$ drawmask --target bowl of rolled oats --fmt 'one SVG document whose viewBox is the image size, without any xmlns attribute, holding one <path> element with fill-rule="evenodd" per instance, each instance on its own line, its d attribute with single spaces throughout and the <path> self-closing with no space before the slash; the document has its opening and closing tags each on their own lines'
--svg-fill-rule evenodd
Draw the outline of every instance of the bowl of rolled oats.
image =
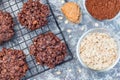
<svg viewBox="0 0 120 80">
<path fill-rule="evenodd" d="M 85 67 L 93 70 L 102 72 L 103 71 L 107 71 L 114 67 L 117 63 L 119 60 L 120 52 L 120 48 L 119 50 L 120 46 L 117 44 L 119 44 L 119 40 L 118 40 L 113 32 L 113 31 L 107 29 L 101 28 L 93 28 L 95 29 L 91 29 L 84 33 L 81 37 L 78 42 L 76 51 L 77 53 L 78 58 L 81 64 Z"/>
</svg>

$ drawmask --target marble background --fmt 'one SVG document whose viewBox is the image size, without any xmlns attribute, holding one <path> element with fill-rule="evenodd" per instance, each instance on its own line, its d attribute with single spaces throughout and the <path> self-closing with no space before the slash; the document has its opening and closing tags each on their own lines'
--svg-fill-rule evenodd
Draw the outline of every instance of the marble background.
<svg viewBox="0 0 120 80">
<path fill-rule="evenodd" d="M 120 16 L 116 17 L 114 20 L 108 21 L 100 21 L 96 20 L 89 15 L 86 10 L 83 6 L 84 6 L 84 1 L 86 0 L 67 0 L 69 1 L 73 1 L 77 3 L 81 8 L 82 15 L 82 19 L 80 24 L 74 24 L 66 20 L 66 19 L 63 14 L 62 14 L 60 9 L 61 7 L 65 2 L 64 0 L 49 0 L 51 7 L 59 24 L 60 27 L 64 34 L 65 38 L 74 57 L 72 58 L 74 59 L 64 64 L 58 66 L 53 69 L 51 69 L 47 71 L 32 78 L 28 79 L 29 80 L 120 80 L 120 60 L 115 67 L 110 70 L 106 72 L 97 72 L 84 68 L 80 63 L 77 58 L 76 53 L 76 47 L 78 39 L 80 38 L 83 33 L 92 28 L 99 27 L 107 28 L 108 29 L 113 30 L 120 42 Z M 2 46 L 10 44 L 9 43 L 9 42 L 5 44 Z M 44 3 L 46 1 L 44 0 L 40 0 Z M 21 37 L 18 41 L 20 42 L 22 39 Z M 7 6 L 8 3 L 7 3 L 3 5 L 6 6 Z M 1 4 L 0 8 L 4 7 Z M 12 2 L 15 0 L 10 0 L 12 4 Z M 22 47 L 25 47 L 23 43 Z M 15 49 L 19 47 L 15 46 Z M 19 33 L 18 33 L 19 36 L 21 34 Z M 22 2 L 20 5 L 22 6 Z M 10 11 L 9 9 L 6 11 Z M 26 39 L 26 35 L 24 35 L 25 37 Z M 17 29 L 17 28 L 18 27 L 14 28 Z M 16 8 L 15 6 L 14 8 Z M 49 26 L 51 26 L 50 24 Z M 17 33 L 15 34 L 17 35 Z M 30 43 L 32 43 L 31 41 Z M 28 36 L 27 37 L 28 39 Z M 14 42 L 13 43 L 14 45 Z"/>
<path fill-rule="evenodd" d="M 97 72 L 90 70 L 87 69 L 82 66 L 78 60 L 76 54 L 76 47 L 78 39 L 80 38 L 83 33 L 92 28 L 99 27 L 101 27 L 113 30 L 116 35 L 114 36 L 117 36 L 120 42 L 120 16 L 117 16 L 114 20 L 108 21 L 100 21 L 96 20 L 89 15 L 86 10 L 83 6 L 84 6 L 84 1 L 86 0 L 69 0 L 67 1 L 72 1 L 78 3 L 81 8 L 82 14 L 82 20 L 80 24 L 74 24 L 70 22 L 69 23 L 61 12 L 60 8 L 64 3 L 66 1 L 62 0 L 49 0 L 52 6 L 52 8 L 56 17 L 56 18 L 60 25 L 61 29 L 62 29 L 68 43 L 69 47 L 71 50 L 74 57 L 73 60 L 55 68 L 45 72 L 31 79 L 40 80 L 120 80 L 120 60 L 115 67 L 110 70 L 106 72 Z"/>
</svg>

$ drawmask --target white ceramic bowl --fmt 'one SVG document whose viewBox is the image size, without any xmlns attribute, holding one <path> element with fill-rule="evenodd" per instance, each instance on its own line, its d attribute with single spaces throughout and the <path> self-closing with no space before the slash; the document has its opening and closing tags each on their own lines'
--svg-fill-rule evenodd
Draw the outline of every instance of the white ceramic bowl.
<svg viewBox="0 0 120 80">
<path fill-rule="evenodd" d="M 86 7 L 86 3 L 85 5 L 86 0 L 83 0 L 83 6 L 88 15 L 94 19 L 100 21 L 110 21 L 115 20 L 119 15 L 120 17 L 120 10 L 118 13 L 115 17 L 111 19 L 99 20 L 93 17 L 89 12 Z"/>
<path fill-rule="evenodd" d="M 119 41 L 113 32 L 113 31 L 107 29 L 101 28 L 93 28 L 95 29 L 91 29 L 84 33 L 80 38 L 77 44 L 77 46 L 76 50 L 77 56 L 81 64 L 86 68 L 91 69 L 91 68 L 88 67 L 82 60 L 80 56 L 80 45 L 85 36 L 89 34 L 89 33 L 98 32 L 102 33 L 106 33 L 112 37 L 115 41 L 117 45 L 117 58 L 115 62 L 113 63 L 114 64 L 105 69 L 100 70 L 96 70 L 94 71 L 104 72 L 102 71 L 107 71 L 114 67 L 117 63 L 119 61 L 120 53 L 120 45 Z M 92 70 L 93 70 L 94 69 L 92 69 Z"/>
</svg>

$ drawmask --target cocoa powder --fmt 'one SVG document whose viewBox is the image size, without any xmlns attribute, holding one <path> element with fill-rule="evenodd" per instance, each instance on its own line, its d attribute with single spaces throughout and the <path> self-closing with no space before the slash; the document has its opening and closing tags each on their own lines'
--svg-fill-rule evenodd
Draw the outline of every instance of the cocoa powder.
<svg viewBox="0 0 120 80">
<path fill-rule="evenodd" d="M 85 4 L 88 11 L 93 17 L 99 20 L 112 19 L 113 18 L 119 13 L 120 9 L 120 0 L 86 0 Z"/>
</svg>

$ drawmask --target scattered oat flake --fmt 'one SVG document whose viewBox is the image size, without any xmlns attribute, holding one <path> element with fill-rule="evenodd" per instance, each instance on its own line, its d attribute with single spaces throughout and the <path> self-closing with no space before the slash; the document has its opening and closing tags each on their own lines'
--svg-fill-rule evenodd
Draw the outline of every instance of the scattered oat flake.
<svg viewBox="0 0 120 80">
<path fill-rule="evenodd" d="M 73 36 L 69 35 L 69 39 L 70 38 Z"/>
<path fill-rule="evenodd" d="M 98 27 L 98 23 L 95 23 L 95 26 Z"/>
<path fill-rule="evenodd" d="M 59 71 L 56 72 L 57 76 L 58 75 L 62 73 Z"/>
<path fill-rule="evenodd" d="M 58 19 L 61 20 L 64 18 L 61 16 L 59 16 Z"/>
<path fill-rule="evenodd" d="M 83 25 L 81 28 L 82 32 L 85 28 Z"/>
<path fill-rule="evenodd" d="M 68 20 L 65 20 L 65 24 L 68 24 Z"/>
<path fill-rule="evenodd" d="M 120 76 L 120 73 L 118 73 L 117 76 Z"/>
<path fill-rule="evenodd" d="M 61 0 L 61 3 L 65 3 L 65 1 L 63 0 Z"/>
<path fill-rule="evenodd" d="M 72 33 L 70 32 L 73 30 L 69 29 L 67 31 L 68 33 Z"/>
<path fill-rule="evenodd" d="M 78 72 L 81 73 L 81 69 L 78 69 Z"/>
<path fill-rule="evenodd" d="M 70 69 L 67 71 L 71 72 L 73 70 Z"/>
</svg>

